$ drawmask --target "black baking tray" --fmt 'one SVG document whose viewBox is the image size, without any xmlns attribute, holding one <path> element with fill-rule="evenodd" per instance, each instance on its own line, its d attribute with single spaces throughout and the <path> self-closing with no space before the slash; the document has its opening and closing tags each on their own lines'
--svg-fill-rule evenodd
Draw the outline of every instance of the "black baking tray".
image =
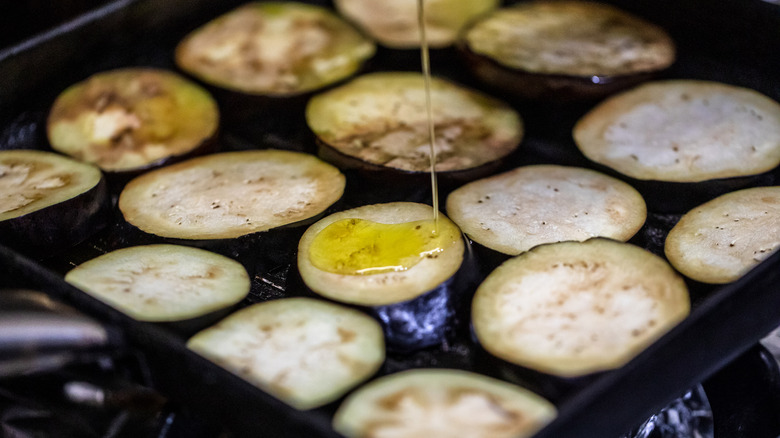
<svg viewBox="0 0 780 438">
<path fill-rule="evenodd" d="M 716 288 L 690 282 L 694 307 L 691 316 L 623 368 L 578 381 L 565 381 L 531 373 L 508 373 L 506 367 L 491 363 L 463 329 L 458 337 L 438 347 L 407 355 L 390 353 L 379 375 L 416 367 L 449 367 L 473 370 L 500 378 L 520 382 L 555 402 L 560 416 L 536 437 L 578 438 L 618 436 L 645 419 L 695 383 L 700 382 L 750 348 L 780 322 L 780 254 L 775 254 L 738 282 Z M 110 2 L 59 27 L 0 52 L 0 149 L 49 149 L 45 133 L 46 114 L 56 95 L 69 85 L 99 71 L 126 66 L 153 66 L 173 69 L 173 47 L 190 30 L 243 2 L 195 0 L 121 0 Z M 34 287 L 64 299 L 123 332 L 130 344 L 146 354 L 155 387 L 194 413 L 222 424 L 238 436 L 289 437 L 338 437 L 329 424 L 337 402 L 309 412 L 296 411 L 184 348 L 185 337 L 162 326 L 136 322 L 62 282 L 62 273 L 82 261 L 118 247 L 160 241 L 132 230 L 115 210 L 110 226 L 79 246 L 43 260 L 32 260 L 11 249 L 0 247 L 0 287 Z M 668 29 L 678 44 L 678 61 L 665 77 L 707 79 L 749 87 L 780 101 L 780 6 L 759 0 L 684 1 L 666 0 L 611 1 Z M 592 166 L 576 149 L 571 138 L 571 126 L 594 102 L 564 104 L 511 101 L 524 118 L 527 132 L 520 151 L 507 165 L 541 163 Z M 299 118 L 277 117 L 272 113 L 224 118 L 220 140 L 224 150 L 270 147 L 314 151 L 310 136 Z M 258 251 L 251 239 L 216 249 L 241 260 L 253 276 L 252 292 L 242 305 L 299 293 L 288 287 L 294 248 Z M 348 174 L 347 192 L 339 208 L 392 199 L 411 199 L 430 203 L 428 189 L 385 191 L 358 183 L 356 175 Z M 648 222 L 633 242 L 661 254 L 663 238 L 679 216 L 650 211 Z M 505 99 L 469 77 L 455 53 L 446 49 L 433 52 L 433 72 Z M 416 53 L 381 49 L 367 70 L 419 70 Z M 780 172 L 776 169 L 762 183 L 778 184 Z M 259 252 L 268 253 L 260 260 L 252 254 Z"/>
</svg>

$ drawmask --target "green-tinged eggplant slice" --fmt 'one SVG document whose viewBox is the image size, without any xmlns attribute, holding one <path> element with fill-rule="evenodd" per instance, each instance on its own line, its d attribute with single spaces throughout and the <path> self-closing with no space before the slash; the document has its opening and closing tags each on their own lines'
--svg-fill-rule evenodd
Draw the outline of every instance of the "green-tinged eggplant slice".
<svg viewBox="0 0 780 438">
<path fill-rule="evenodd" d="M 543 398 L 521 387 L 474 373 L 449 369 L 416 369 L 387 376 L 366 385 L 348 397 L 338 410 L 333 421 L 335 430 L 350 438 L 365 438 L 369 437 L 402 438 L 463 437 L 478 438 L 521 438 L 530 437 L 556 417 L 556 408 Z"/>
<path fill-rule="evenodd" d="M 129 68 L 99 73 L 66 89 L 55 101 L 50 113 L 47 126 L 49 142 L 55 150 L 96 165 L 108 172 L 132 172 L 164 164 L 172 160 L 194 155 L 214 147 L 219 121 L 219 113 L 215 101 L 204 89 L 172 72 L 149 68 Z"/>
<path fill-rule="evenodd" d="M 113 251 L 83 263 L 66 274 L 65 280 L 90 295 L 139 321 L 166 322 L 190 320 L 227 308 L 241 301 L 249 292 L 250 282 L 247 272 L 241 264 L 229 258 L 201 249 L 183 246 L 161 244 L 125 248 Z"/>
<path fill-rule="evenodd" d="M 176 48 L 176 63 L 185 71 L 213 85 L 247 94 L 276 96 L 300 94 L 321 88 L 354 74 L 375 52 L 375 44 L 326 8 L 295 2 L 257 2 L 244 5 L 210 22 L 188 35 Z"/>
<path fill-rule="evenodd" d="M 736 280 L 780 248 L 780 186 L 751 188 L 726 194 L 695 208 L 683 216 L 667 236 L 664 249 L 667 257 L 672 265 L 683 274 L 695 280 L 707 283 L 728 283 Z"/>
<path fill-rule="evenodd" d="M 108 192 L 102 174 L 97 167 L 52 153 L 32 150 L 0 150 L 0 243 L 8 244 L 29 253 L 36 253 L 40 250 L 47 252 L 77 244 L 105 225 L 108 202 Z"/>
<path fill-rule="evenodd" d="M 129 182 L 119 197 L 119 207 L 128 222 L 145 232 L 163 237 L 183 239 L 220 239 L 231 238 L 298 223 L 317 216 L 340 198 L 344 191 L 345 179 L 338 169 L 308 154 L 275 150 L 259 150 L 216 154 L 192 159 L 144 174 Z"/>
<path fill-rule="evenodd" d="M 316 96 L 309 102 L 306 112 L 307 123 L 324 147 L 334 151 L 343 157 L 335 163 L 344 167 L 376 166 L 408 172 L 430 172 L 430 148 L 423 76 L 416 73 L 393 72 L 364 75 L 342 86 Z M 523 126 L 519 115 L 507 105 L 495 99 L 441 79 L 432 78 L 431 95 L 436 136 L 436 169 L 445 177 L 451 173 L 476 169 L 499 161 L 517 149 L 523 134 Z"/>
<path fill-rule="evenodd" d="M 516 365 L 563 377 L 574 377 L 620 367 L 689 314 L 690 302 L 685 282 L 662 258 L 633 245 L 596 237 L 585 242 L 564 242 L 539 246 L 502 264 L 479 287 L 472 303 L 472 324 L 478 340 L 489 353 Z"/>
<path fill-rule="evenodd" d="M 356 310 L 311 298 L 288 298 L 257 304 L 241 310 L 191 338 L 187 344 L 189 348 L 294 407 L 303 410 L 314 408 L 336 400 L 351 388 L 374 374 L 384 361 L 385 351 L 381 328 L 372 318 Z"/>
<path fill-rule="evenodd" d="M 446 217 L 439 215 L 438 230 L 430 206 L 407 202 L 398 202 L 363 206 L 330 215 L 311 226 L 303 235 L 298 246 L 298 267 L 303 282 L 315 293 L 336 301 L 367 307 L 382 321 L 389 344 L 398 349 L 412 349 L 440 343 L 446 334 L 450 332 L 459 296 L 472 285 L 462 277 L 469 275 L 470 264 L 460 230 Z"/>
<path fill-rule="evenodd" d="M 669 67 L 675 61 L 675 44 L 664 30 L 653 24 L 606 4 L 578 1 L 530 1 L 499 9 L 473 22 L 462 33 L 458 44 L 472 71 L 485 82 L 523 97 L 571 99 L 599 97 L 642 81 Z"/>
<path fill-rule="evenodd" d="M 583 241 L 593 237 L 605 237 L 625 241 L 631 238 L 644 224 L 647 212 L 644 201 L 640 194 L 628 184 L 616 179 L 588 169 L 550 165 L 537 165 L 523 167 L 498 175 L 472 182 L 452 192 L 447 199 L 447 213 L 466 234 L 477 242 L 491 249 L 507 255 L 517 255 L 537 245 L 570 240 Z"/>
<path fill-rule="evenodd" d="M 376 0 L 335 0 L 335 6 L 340 13 L 358 25 L 364 31 L 385 46 L 392 48 L 405 49 L 420 47 L 420 33 L 418 15 L 418 0 L 396 0 L 392 1 Z M 424 3 L 426 39 L 431 47 L 437 48 L 449 46 L 453 43 L 462 27 L 473 18 L 496 8 L 499 4 L 499 0 L 431 0 Z"/>
</svg>

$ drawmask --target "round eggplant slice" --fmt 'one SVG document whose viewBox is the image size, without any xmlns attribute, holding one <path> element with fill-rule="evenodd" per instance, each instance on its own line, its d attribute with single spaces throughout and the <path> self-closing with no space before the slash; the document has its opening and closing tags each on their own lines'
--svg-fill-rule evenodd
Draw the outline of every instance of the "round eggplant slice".
<svg viewBox="0 0 780 438">
<path fill-rule="evenodd" d="M 214 326 L 198 333 L 186 343 L 189 348 L 294 407 L 303 410 L 314 408 L 336 400 L 351 388 L 374 374 L 384 361 L 385 351 L 381 328 L 373 319 L 359 311 L 319 300 L 307 298 L 287 298 L 256 304 L 235 313 Z"/>
<path fill-rule="evenodd" d="M 227 239 L 299 223 L 320 214 L 342 196 L 346 179 L 336 168 L 308 154 L 273 150 L 222 153 L 196 158 L 147 173 L 132 180 L 120 194 L 119 207 L 127 222 L 148 233 L 168 238 L 187 239 Z"/>
<path fill-rule="evenodd" d="M 475 21 L 461 33 L 458 45 L 474 75 L 487 83 L 526 98 L 546 98 L 565 100 L 600 97 L 647 79 L 670 66 L 675 60 L 675 45 L 664 30 L 646 21 L 608 5 L 598 3 L 574 1 L 532 1 L 500 9 Z"/>
<path fill-rule="evenodd" d="M 379 0 L 335 0 L 336 9 L 343 15 L 355 23 L 364 31 L 386 47 L 402 49 L 420 48 L 420 33 L 418 17 L 418 0 L 397 0 L 390 2 Z M 475 17 L 494 9 L 498 6 L 499 0 L 474 0 L 470 1 L 450 0 L 433 0 L 425 2 L 425 31 L 429 46 L 433 48 L 441 48 L 451 45 L 455 40 L 461 28 Z"/>
<path fill-rule="evenodd" d="M 393 72 L 364 75 L 340 87 L 313 97 L 307 106 L 306 117 L 308 125 L 317 136 L 329 159 L 342 167 L 390 169 L 406 173 L 426 173 L 430 171 L 430 148 L 423 76 L 416 73 Z M 471 180 L 479 176 L 478 169 L 488 168 L 516 150 L 523 135 L 523 126 L 519 115 L 507 105 L 497 100 L 435 77 L 430 86 L 436 137 L 436 169 L 443 178 L 468 171 L 473 173 Z"/>
<path fill-rule="evenodd" d="M 447 369 L 416 369 L 387 376 L 366 385 L 348 397 L 338 410 L 333 421 L 335 430 L 350 438 L 369 437 L 428 438 L 432 437 L 515 438 L 530 437 L 557 416 L 555 407 L 541 397 L 521 387 L 471 372 Z"/>
<path fill-rule="evenodd" d="M 489 353 L 511 363 L 545 373 L 566 377 L 575 377 L 620 367 L 689 314 L 690 300 L 684 280 L 661 258 L 633 245 L 599 238 L 581 242 L 564 242 L 539 246 L 506 262 L 490 274 L 478 288 L 472 304 L 472 324 L 478 340 Z"/>
<path fill-rule="evenodd" d="M 176 61 L 180 68 L 210 84 L 246 94 L 279 96 L 300 94 L 321 88 L 351 76 L 375 53 L 375 44 L 326 8 L 295 2 L 258 2 L 244 5 L 210 22 L 188 35 L 176 48 Z"/>
<path fill-rule="evenodd" d="M 66 274 L 65 280 L 88 294 L 139 321 L 163 322 L 182 321 L 200 317 L 229 307 L 241 301 L 249 292 L 250 282 L 247 272 L 241 264 L 229 258 L 201 249 L 175 245 L 159 244 L 124 248 L 110 252 L 81 264 Z"/>
<path fill-rule="evenodd" d="M 757 183 L 759 178 L 780 164 L 780 104 L 752 90 L 713 82 L 686 80 L 673 80 L 645 84 L 604 101 L 577 122 L 573 134 L 577 146 L 587 158 L 625 177 L 644 194 L 652 209 L 684 211 L 726 192 Z M 687 203 L 678 202 L 678 198 L 689 199 Z M 678 208 L 664 208 L 680 203 Z"/>
<path fill-rule="evenodd" d="M 440 214 L 437 231 L 431 206 L 407 202 L 397 202 L 364 206 L 330 215 L 311 226 L 302 236 L 298 249 L 298 266 L 300 275 L 305 285 L 317 294 L 336 301 L 367 307 L 382 322 L 389 345 L 398 350 L 411 350 L 440 343 L 453 329 L 461 297 L 472 285 L 470 280 L 472 264 L 460 231 L 449 219 Z"/>
<path fill-rule="evenodd" d="M 0 242 L 14 247 L 26 253 L 37 255 L 44 253 L 51 254 L 52 250 L 73 246 L 105 226 L 109 206 L 107 186 L 99 169 L 95 166 L 70 159 L 54 153 L 31 150 L 0 150 Z"/>
<path fill-rule="evenodd" d="M 736 280 L 780 248 L 780 186 L 740 190 L 721 196 L 698 207 L 684 215 L 667 236 L 664 249 L 667 257 L 672 265 L 686 276 L 704 283 L 728 283 Z"/>
<path fill-rule="evenodd" d="M 507 255 L 517 255 L 537 245 L 562 241 L 583 241 L 593 237 L 605 237 L 625 241 L 631 238 L 644 224 L 647 213 L 644 201 L 640 194 L 629 185 L 621 181 L 588 169 L 550 165 L 537 165 L 523 167 L 501 174 L 470 183 L 452 192 L 447 199 L 447 212 L 454 222 L 473 240 L 491 249 Z"/>
<path fill-rule="evenodd" d="M 219 123 L 219 113 L 215 101 L 204 89 L 171 72 L 148 68 L 129 68 L 95 74 L 87 79 L 68 88 L 56 99 L 48 119 L 47 130 L 49 141 L 53 149 L 81 160 L 93 163 L 109 173 L 134 172 L 166 164 L 171 161 L 209 151 L 216 146 L 215 139 Z"/>
</svg>

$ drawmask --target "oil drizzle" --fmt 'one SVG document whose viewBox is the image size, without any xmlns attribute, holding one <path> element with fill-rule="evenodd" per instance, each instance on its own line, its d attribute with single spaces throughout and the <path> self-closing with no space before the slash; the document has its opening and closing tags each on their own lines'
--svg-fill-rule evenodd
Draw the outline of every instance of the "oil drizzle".
<svg viewBox="0 0 780 438">
<path fill-rule="evenodd" d="M 436 160 L 435 135 L 431 94 L 431 76 L 429 50 L 425 27 L 425 19 L 424 0 L 417 0 L 418 24 L 420 39 L 422 72 L 424 77 L 424 81 L 429 140 L 430 154 L 430 167 L 432 196 L 433 218 L 435 226 L 434 234 L 438 233 L 439 217 L 439 205 L 437 177 L 435 167 Z"/>
</svg>

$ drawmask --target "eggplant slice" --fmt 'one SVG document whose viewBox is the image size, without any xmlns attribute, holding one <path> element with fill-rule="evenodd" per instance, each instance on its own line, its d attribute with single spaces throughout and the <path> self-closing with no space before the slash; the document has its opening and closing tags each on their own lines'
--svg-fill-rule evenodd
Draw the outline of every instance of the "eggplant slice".
<svg viewBox="0 0 780 438">
<path fill-rule="evenodd" d="M 346 158 L 335 162 L 341 167 L 359 167 L 372 166 L 404 172 L 425 173 L 430 171 L 430 150 L 423 76 L 417 73 L 385 72 L 361 76 L 344 85 L 313 97 L 306 108 L 307 123 L 324 147 L 332 150 Z M 519 115 L 507 105 L 495 99 L 441 79 L 432 78 L 431 94 L 436 137 L 436 170 L 446 179 L 447 174 L 476 169 L 499 161 L 516 150 L 523 135 L 523 126 Z"/>
<path fill-rule="evenodd" d="M 539 396 L 521 387 L 471 372 L 448 369 L 417 369 L 390 375 L 369 383 L 348 397 L 336 413 L 334 420 L 334 429 L 350 438 L 367 437 L 429 438 L 438 437 L 502 438 L 523 438 L 531 436 L 556 417 L 556 410 L 554 406 Z"/>
<path fill-rule="evenodd" d="M 65 280 L 88 294 L 139 321 L 163 322 L 182 321 L 203 316 L 237 304 L 249 294 L 250 282 L 247 272 L 241 264 L 229 258 L 201 249 L 175 245 L 160 244 L 125 248 L 113 251 L 83 263 L 66 274 Z"/>
<path fill-rule="evenodd" d="M 452 219 L 467 235 L 478 243 L 503 254 L 517 255 L 541 244 L 572 240 L 583 241 L 593 237 L 605 237 L 625 241 L 631 238 L 644 224 L 647 213 L 644 201 L 640 194 L 628 184 L 592 170 L 554 165 L 535 165 L 523 167 L 498 175 L 472 182 L 452 192 L 447 199 L 447 212 Z"/>
<path fill-rule="evenodd" d="M 664 249 L 667 257 L 672 265 L 685 276 L 704 283 L 728 283 L 736 280 L 780 248 L 780 186 L 773 186 L 741 190 L 723 195 L 696 208 L 684 215 L 667 236 Z"/>
<path fill-rule="evenodd" d="M 135 172 L 207 151 L 216 146 L 215 139 L 219 123 L 219 112 L 215 101 L 204 89 L 172 72 L 148 68 L 129 68 L 99 73 L 66 89 L 55 101 L 48 119 L 47 129 L 49 141 L 53 149 L 83 161 L 94 163 L 108 173 Z"/>
<path fill-rule="evenodd" d="M 418 0 L 334 0 L 335 7 L 341 14 L 355 23 L 366 33 L 385 46 L 397 49 L 410 49 L 420 47 L 420 33 L 418 17 Z M 496 0 L 437 0 L 425 2 L 425 31 L 429 46 L 433 48 L 442 48 L 452 44 L 463 26 L 474 18 L 496 8 L 500 2 Z"/>
<path fill-rule="evenodd" d="M 468 298 L 461 296 L 473 286 L 469 280 L 474 267 L 459 229 L 443 215 L 439 216 L 438 231 L 434 233 L 435 227 L 431 206 L 407 202 L 397 202 L 364 206 L 330 215 L 311 226 L 302 236 L 298 249 L 298 268 L 301 278 L 307 287 L 317 294 L 336 301 L 366 307 L 382 322 L 389 346 L 397 350 L 412 350 L 440 343 L 454 328 L 459 303 Z"/>
<path fill-rule="evenodd" d="M 374 374 L 383 363 L 385 351 L 381 328 L 373 319 L 359 311 L 319 300 L 307 298 L 286 298 L 253 305 L 237 312 L 215 325 L 193 336 L 186 344 L 189 348 L 294 407 L 303 410 L 314 408 L 337 399 L 354 386 Z"/>
<path fill-rule="evenodd" d="M 651 23 L 606 4 L 576 1 L 530 1 L 499 9 L 473 22 L 461 33 L 458 46 L 472 72 L 484 82 L 526 98 L 546 98 L 564 100 L 600 97 L 647 79 L 670 66 L 675 61 L 675 44 L 665 31 Z"/>
<path fill-rule="evenodd" d="M 99 169 L 93 165 L 76 161 L 54 153 L 34 150 L 0 150 L 0 243 L 11 245 L 24 252 L 37 255 L 45 253 L 50 255 L 59 248 L 67 248 L 82 241 L 105 226 L 109 206 L 107 186 Z"/>
<path fill-rule="evenodd" d="M 755 91 L 721 83 L 690 80 L 673 80 L 648 83 L 606 100 L 587 114 L 576 124 L 573 134 L 578 147 L 587 158 L 635 179 L 690 183 L 716 179 L 755 175 L 771 170 L 780 164 L 780 104 Z"/>
<path fill-rule="evenodd" d="M 279 96 L 300 94 L 321 88 L 351 76 L 373 55 L 376 49 L 374 44 L 346 22 L 325 8 L 296 2 L 257 2 L 244 5 L 206 24 L 186 37 L 176 49 L 176 62 L 180 68 L 210 84 L 246 94 Z"/>
<path fill-rule="evenodd" d="M 223 153 L 193 159 L 144 174 L 129 182 L 119 197 L 119 207 L 128 222 L 145 232 L 163 237 L 182 239 L 227 239 L 299 223 L 319 215 L 342 196 L 346 179 L 336 168 L 308 154 L 275 150 L 261 150 Z"/>
<path fill-rule="evenodd" d="M 633 245 L 596 237 L 585 242 L 564 242 L 539 246 L 502 264 L 479 287 L 472 303 L 472 325 L 478 340 L 489 353 L 511 363 L 545 373 L 566 377 L 574 377 L 621 367 L 689 314 L 690 301 L 685 282 L 662 258 Z"/>
</svg>

